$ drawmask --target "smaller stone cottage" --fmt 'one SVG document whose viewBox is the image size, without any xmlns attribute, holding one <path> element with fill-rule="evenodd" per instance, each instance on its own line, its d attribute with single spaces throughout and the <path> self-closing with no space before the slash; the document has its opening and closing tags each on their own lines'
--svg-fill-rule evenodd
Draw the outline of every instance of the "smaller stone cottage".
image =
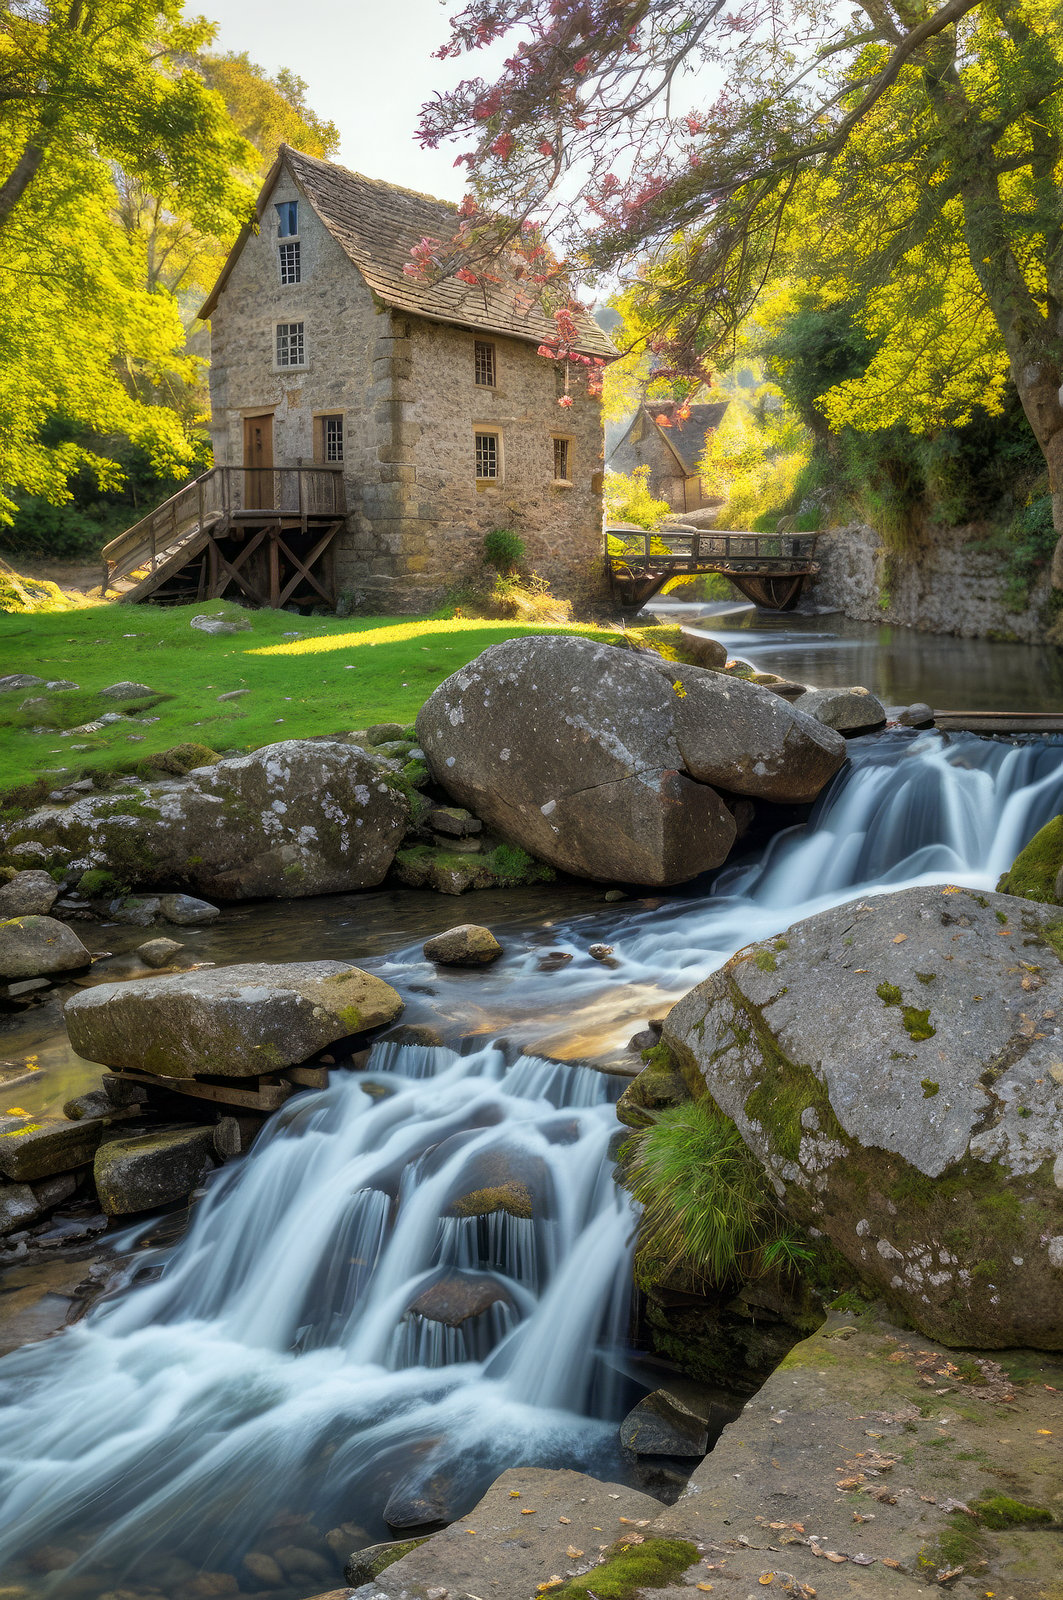
<svg viewBox="0 0 1063 1600">
<path fill-rule="evenodd" d="M 671 402 L 645 401 L 635 412 L 626 428 L 619 429 L 617 438 L 608 455 L 607 467 L 628 477 L 638 468 L 649 466 L 648 488 L 655 499 L 666 501 L 674 513 L 692 512 L 715 502 L 705 491 L 699 465 L 705 452 L 707 436 L 718 427 L 727 408 L 728 401 L 691 405 L 689 416 L 681 419 L 674 415 L 675 408 Z"/>
<path fill-rule="evenodd" d="M 202 311 L 212 326 L 212 435 L 216 465 L 244 469 L 243 483 L 265 503 L 281 468 L 329 466 L 343 473 L 345 522 L 335 541 L 334 587 L 361 605 L 399 613 L 431 609 L 465 575 L 481 571 L 485 533 L 509 528 L 524 541 L 529 566 L 550 580 L 558 595 L 584 599 L 604 585 L 601 492 L 604 448 L 599 400 L 587 393 L 587 366 L 554 362 L 536 353 L 555 327 L 514 278 L 483 288 L 450 278 L 435 284 L 409 275 L 412 248 L 424 238 L 448 240 L 457 229 L 455 206 L 356 173 L 282 146 L 258 200 L 256 225 L 244 229 Z M 578 316 L 579 353 L 608 359 L 616 354 L 611 342 L 588 315 Z"/>
</svg>

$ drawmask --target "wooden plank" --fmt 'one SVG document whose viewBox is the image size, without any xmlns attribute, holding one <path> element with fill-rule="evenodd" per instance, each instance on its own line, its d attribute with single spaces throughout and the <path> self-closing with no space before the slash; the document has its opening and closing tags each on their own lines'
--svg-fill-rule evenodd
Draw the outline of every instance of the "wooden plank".
<svg viewBox="0 0 1063 1600">
<path fill-rule="evenodd" d="M 196 1079 L 183 1079 L 160 1076 L 130 1068 L 104 1074 L 118 1079 L 162 1088 L 175 1093 L 220 1104 L 231 1105 L 250 1110 L 269 1112 L 279 1108 L 295 1091 L 294 1085 L 287 1082 L 271 1084 L 255 1081 L 259 1086 L 254 1090 L 204 1083 Z"/>
<path fill-rule="evenodd" d="M 935 726 L 945 731 L 967 731 L 979 733 L 1063 733 L 1063 712 L 955 711 L 936 711 L 934 715 Z"/>
</svg>

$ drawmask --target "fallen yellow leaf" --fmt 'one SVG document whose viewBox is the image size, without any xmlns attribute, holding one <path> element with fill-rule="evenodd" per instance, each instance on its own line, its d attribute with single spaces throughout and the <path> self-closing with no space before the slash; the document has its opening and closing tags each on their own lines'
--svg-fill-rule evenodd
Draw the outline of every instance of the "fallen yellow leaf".
<svg viewBox="0 0 1063 1600">
<path fill-rule="evenodd" d="M 558 1520 L 560 1524 L 567 1525 L 570 1523 L 571 1519 L 564 1516 L 559 1516 Z"/>
<path fill-rule="evenodd" d="M 905 942 L 908 936 L 904 932 L 894 937 L 892 943 L 897 944 L 901 942 Z"/>
<path fill-rule="evenodd" d="M 570 1545 L 566 1551 L 567 1558 L 574 1560 L 579 1558 L 584 1554 L 583 1550 Z"/>
<path fill-rule="evenodd" d="M 1038 1434 L 1052 1436 L 1052 1430 L 1042 1429 L 1037 1429 Z"/>
<path fill-rule="evenodd" d="M 769 1571 L 761 1574 L 758 1581 L 760 1585 L 765 1586 L 769 1585 L 774 1582 L 775 1573 Z"/>
<path fill-rule="evenodd" d="M 471 1535 L 475 1535 L 476 1530 L 470 1528 L 466 1528 L 466 1533 Z"/>
<path fill-rule="evenodd" d="M 512 1490 L 508 1493 L 510 1498 L 519 1498 L 521 1492 L 516 1490 Z"/>
<path fill-rule="evenodd" d="M 943 895 L 951 895 L 960 893 L 961 891 L 960 887 L 949 885 L 944 887 L 941 891 Z"/>
<path fill-rule="evenodd" d="M 713 1586 L 711 1582 L 699 1582 L 696 1586 L 697 1590 L 704 1592 L 710 1592 L 713 1590 Z"/>
<path fill-rule="evenodd" d="M 532 1508 L 522 1508 L 520 1515 L 531 1515 L 536 1514 L 536 1511 Z"/>
</svg>

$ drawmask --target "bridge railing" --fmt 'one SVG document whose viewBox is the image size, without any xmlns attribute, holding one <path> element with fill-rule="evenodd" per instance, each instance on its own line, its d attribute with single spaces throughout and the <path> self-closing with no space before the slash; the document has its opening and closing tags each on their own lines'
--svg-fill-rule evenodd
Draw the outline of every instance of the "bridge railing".
<svg viewBox="0 0 1063 1600">
<path fill-rule="evenodd" d="M 750 531 L 680 529 L 644 530 L 627 527 L 607 527 L 607 552 L 611 560 L 647 566 L 731 567 L 739 571 L 770 567 L 775 571 L 803 570 L 813 563 L 817 539 L 814 533 L 762 533 Z"/>
</svg>

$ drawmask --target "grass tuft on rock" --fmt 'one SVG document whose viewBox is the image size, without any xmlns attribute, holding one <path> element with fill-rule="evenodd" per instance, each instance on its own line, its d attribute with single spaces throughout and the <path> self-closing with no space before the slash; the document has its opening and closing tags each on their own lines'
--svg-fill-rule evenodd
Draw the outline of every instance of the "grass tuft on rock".
<svg viewBox="0 0 1063 1600">
<path fill-rule="evenodd" d="M 584 1576 L 569 1580 L 563 1587 L 549 1591 L 556 1600 L 636 1600 L 643 1588 L 664 1588 L 698 1560 L 697 1546 L 685 1540 L 661 1538 L 646 1540 L 639 1545 L 619 1544 L 607 1553 L 603 1562 Z"/>
<path fill-rule="evenodd" d="M 810 1253 L 799 1240 L 788 1234 L 769 1192 L 759 1163 L 745 1144 L 733 1122 L 708 1101 L 699 1100 L 664 1109 L 623 1147 L 625 1184 L 643 1208 L 636 1255 L 636 1278 L 644 1288 L 658 1282 L 679 1264 L 714 1288 L 770 1270 L 807 1263 Z"/>
</svg>

